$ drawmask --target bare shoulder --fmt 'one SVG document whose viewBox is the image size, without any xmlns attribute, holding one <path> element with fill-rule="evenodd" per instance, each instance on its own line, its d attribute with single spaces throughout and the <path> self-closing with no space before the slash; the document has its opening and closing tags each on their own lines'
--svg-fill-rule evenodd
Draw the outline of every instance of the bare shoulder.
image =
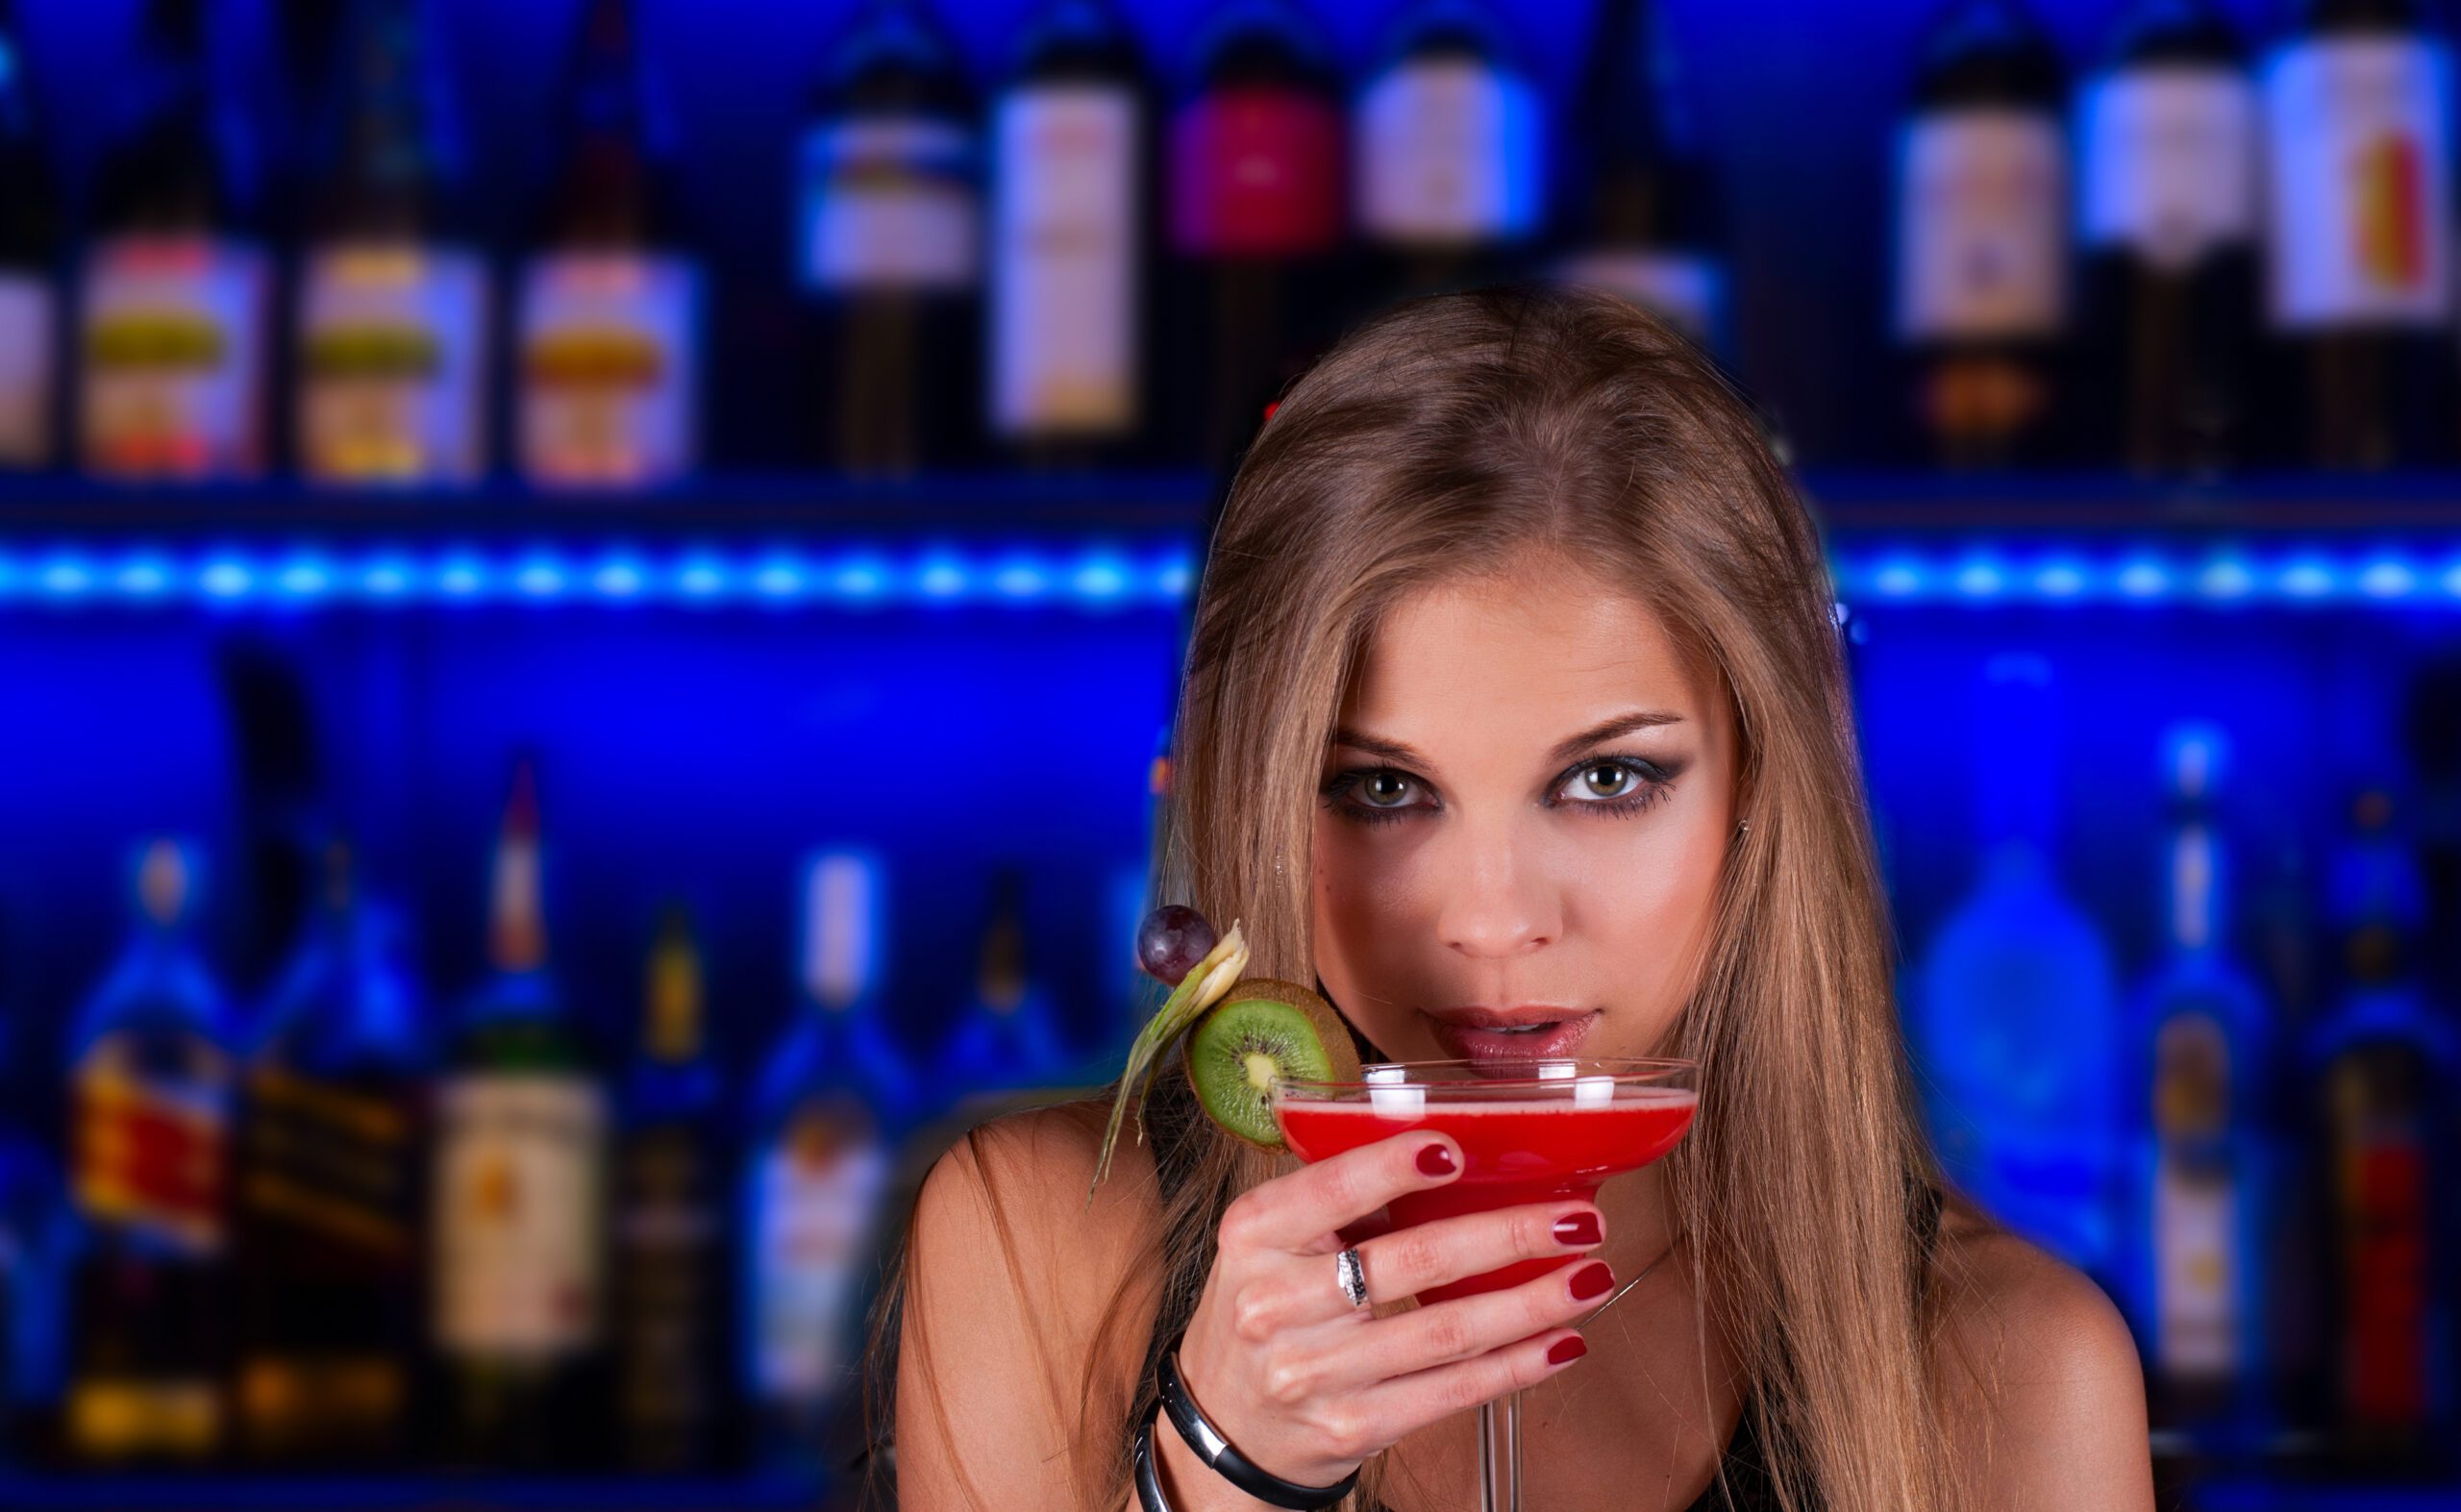
<svg viewBox="0 0 2461 1512">
<path fill-rule="evenodd" d="M 1107 1176 L 1097 1185 L 1093 1178 L 1108 1109 L 1086 1100 L 1009 1112 L 978 1126 L 954 1141 L 929 1171 L 917 1199 L 915 1246 L 974 1270 L 1005 1258 L 1010 1286 L 1039 1302 L 1059 1302 L 1061 1315 L 1075 1317 L 1108 1301 L 1110 1288 L 1097 1282 L 1115 1281 L 1151 1234 L 1159 1206 L 1151 1154 L 1125 1129 Z"/>
<path fill-rule="evenodd" d="M 2153 1498 L 2142 1367 L 2131 1335 L 2112 1301 L 2087 1277 L 2039 1248 L 1952 1207 L 1945 1214 L 1935 1273 L 1940 1301 L 1932 1346 L 1948 1427 L 1984 1501 L 2005 1508 L 2091 1506 L 2150 1510 Z"/>
<path fill-rule="evenodd" d="M 1091 1465 L 1067 1451 L 1092 1424 L 1122 1415 L 1158 1294 L 1156 1267 L 1139 1263 L 1154 1224 L 1156 1187 L 1150 1158 L 1126 1137 L 1106 1179 L 1087 1198 L 1106 1109 L 1071 1103 L 1007 1114 L 959 1134 L 930 1167 L 916 1198 L 908 1242 L 895 1411 L 901 1495 L 916 1508 L 1086 1505 Z"/>
</svg>

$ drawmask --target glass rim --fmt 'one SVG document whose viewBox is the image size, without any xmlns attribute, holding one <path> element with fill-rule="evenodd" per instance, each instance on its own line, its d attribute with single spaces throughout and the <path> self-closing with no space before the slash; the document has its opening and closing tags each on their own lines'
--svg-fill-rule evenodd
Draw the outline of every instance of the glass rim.
<svg viewBox="0 0 2461 1512">
<path fill-rule="evenodd" d="M 1568 1074 L 1492 1077 L 1473 1075 L 1456 1078 L 1369 1080 L 1366 1073 L 1378 1070 L 1398 1070 L 1405 1073 L 1431 1068 L 1471 1071 L 1496 1062 L 1458 1058 L 1363 1063 L 1359 1079 L 1276 1078 L 1273 1084 L 1277 1098 L 1285 1087 L 1299 1094 L 1373 1090 L 1400 1086 L 1419 1088 L 1469 1088 L 1480 1090 L 1566 1087 L 1577 1079 L 1592 1080 L 1603 1078 L 1621 1085 L 1643 1086 L 1700 1070 L 1700 1062 L 1683 1056 L 1536 1056 L 1521 1062 L 1503 1062 L 1530 1066 L 1562 1065 L 1576 1068 Z"/>
</svg>

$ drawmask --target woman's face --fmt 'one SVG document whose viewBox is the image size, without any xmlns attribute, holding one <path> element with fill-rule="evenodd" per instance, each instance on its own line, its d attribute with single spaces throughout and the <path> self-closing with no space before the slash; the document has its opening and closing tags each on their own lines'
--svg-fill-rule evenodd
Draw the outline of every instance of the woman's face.
<svg viewBox="0 0 2461 1512">
<path fill-rule="evenodd" d="M 1314 833 L 1313 898 L 1316 965 L 1325 990 L 1356 1028 L 1391 1059 L 1505 1057 L 1529 1054 L 1644 1055 L 1656 1050 L 1696 982 L 1734 818 L 1735 724 L 1714 672 L 1689 663 L 1650 607 L 1554 558 L 1529 557 L 1505 575 L 1434 586 L 1404 602 L 1387 617 L 1348 690 L 1327 756 Z"/>
</svg>

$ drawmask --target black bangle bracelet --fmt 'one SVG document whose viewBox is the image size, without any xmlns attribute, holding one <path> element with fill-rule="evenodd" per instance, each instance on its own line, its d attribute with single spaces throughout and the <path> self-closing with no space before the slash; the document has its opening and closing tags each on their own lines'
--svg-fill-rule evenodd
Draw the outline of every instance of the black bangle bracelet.
<svg viewBox="0 0 2461 1512">
<path fill-rule="evenodd" d="M 1253 1498 L 1297 1512 L 1312 1512 L 1335 1504 L 1351 1492 L 1358 1476 L 1357 1468 L 1332 1486 L 1311 1487 L 1281 1479 L 1252 1463 L 1204 1416 L 1181 1380 L 1177 1366 L 1177 1340 L 1157 1360 L 1156 1382 L 1160 1405 L 1187 1444 L 1204 1463 Z"/>
<path fill-rule="evenodd" d="M 1132 1460 L 1136 1493 L 1143 1512 L 1174 1512 L 1162 1490 L 1155 1458 L 1152 1434 L 1161 1407 L 1158 1400 L 1142 1420 L 1134 1435 Z"/>
</svg>

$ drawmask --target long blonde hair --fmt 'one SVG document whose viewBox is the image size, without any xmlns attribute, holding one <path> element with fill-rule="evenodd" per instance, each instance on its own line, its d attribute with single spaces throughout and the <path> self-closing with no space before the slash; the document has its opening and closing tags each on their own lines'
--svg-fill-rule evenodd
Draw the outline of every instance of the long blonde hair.
<svg viewBox="0 0 2461 1512">
<path fill-rule="evenodd" d="M 1828 577 L 1814 524 L 1744 402 L 1713 365 L 1662 324 L 1611 297 L 1558 287 L 1516 286 L 1429 297 L 1396 307 L 1353 333 L 1292 385 L 1242 459 L 1212 531 L 1187 641 L 1156 896 L 1244 923 L 1254 975 L 1314 981 L 1309 845 L 1321 765 L 1351 670 L 1388 608 L 1413 591 L 1546 548 L 1629 587 L 1723 680 L 1740 727 L 1736 810 L 1750 828 L 1726 857 L 1711 942 L 1671 1049 L 1702 1062 L 1702 1119 L 1669 1163 L 1670 1189 L 1705 1310 L 1752 1382 L 1779 1503 L 1843 1512 L 1938 1512 L 1956 1504 L 1927 1348 L 1933 1315 L 1918 1210 L 1936 1173 L 1913 1108 L 1891 985 L 1892 937 L 1869 822 Z M 1152 1397 L 1155 1353 L 1189 1321 L 1209 1272 L 1219 1217 L 1235 1195 L 1292 1167 L 1216 1129 L 1168 1071 L 1145 1108 L 1163 1206 L 1082 1364 L 1086 1413 L 1069 1449 L 1089 1506 L 1117 1507 L 1131 1495 L 1127 1446 Z M 881 1292 L 867 1390 L 877 1419 L 895 1344 L 901 1266 Z M 1107 1381 L 1125 1329 L 1143 1322 L 1155 1274 L 1164 1277 L 1136 1382 Z M 1345 1511 L 1371 1505 L 1384 1476 L 1372 1459 Z"/>
</svg>

